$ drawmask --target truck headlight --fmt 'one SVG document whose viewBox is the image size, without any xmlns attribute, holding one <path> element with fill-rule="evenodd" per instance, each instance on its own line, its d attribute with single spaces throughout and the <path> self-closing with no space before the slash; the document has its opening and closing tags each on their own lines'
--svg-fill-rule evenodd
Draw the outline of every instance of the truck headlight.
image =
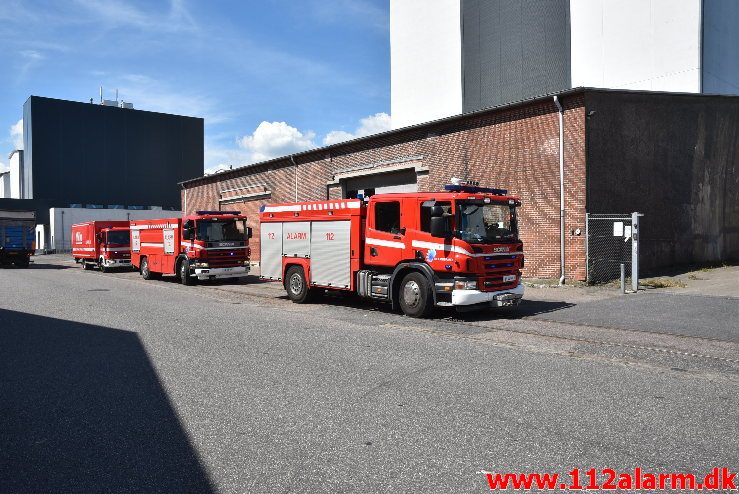
<svg viewBox="0 0 739 494">
<path fill-rule="evenodd" d="M 460 290 L 477 290 L 477 280 L 456 280 L 455 283 L 454 288 Z"/>
</svg>

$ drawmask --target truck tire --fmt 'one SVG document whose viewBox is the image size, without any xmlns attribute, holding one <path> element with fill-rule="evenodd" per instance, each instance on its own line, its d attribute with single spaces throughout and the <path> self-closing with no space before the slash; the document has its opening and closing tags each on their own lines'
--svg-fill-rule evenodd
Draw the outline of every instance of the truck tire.
<svg viewBox="0 0 739 494">
<path fill-rule="evenodd" d="M 107 271 L 107 269 L 104 263 L 104 259 L 103 258 L 99 258 L 101 259 L 98 261 L 99 268 L 102 273 L 106 273 Z"/>
<path fill-rule="evenodd" d="M 30 262 L 31 261 L 27 258 L 24 258 L 24 259 L 17 261 L 16 262 L 16 266 L 19 268 L 29 268 Z"/>
<path fill-rule="evenodd" d="M 86 261 L 84 258 L 80 260 L 82 267 L 83 270 L 90 270 L 91 268 L 91 267 Z"/>
<path fill-rule="evenodd" d="M 427 317 L 433 312 L 433 296 L 430 285 L 426 277 L 422 273 L 416 272 L 411 272 L 405 276 L 401 282 L 398 292 L 398 299 L 402 312 L 409 317 L 420 318 Z"/>
<path fill-rule="evenodd" d="M 151 280 L 154 278 L 153 274 L 150 270 L 148 260 L 148 258 L 144 257 L 142 257 L 140 263 L 140 273 L 142 276 L 144 280 Z"/>
<path fill-rule="evenodd" d="M 190 274 L 189 261 L 190 260 L 184 259 L 178 263 L 178 276 L 181 283 L 186 286 L 193 285 L 195 280 Z"/>
<path fill-rule="evenodd" d="M 285 278 L 285 286 L 289 299 L 296 303 L 306 303 L 310 301 L 313 294 L 308 285 L 303 268 L 300 266 L 291 266 L 287 271 Z"/>
</svg>

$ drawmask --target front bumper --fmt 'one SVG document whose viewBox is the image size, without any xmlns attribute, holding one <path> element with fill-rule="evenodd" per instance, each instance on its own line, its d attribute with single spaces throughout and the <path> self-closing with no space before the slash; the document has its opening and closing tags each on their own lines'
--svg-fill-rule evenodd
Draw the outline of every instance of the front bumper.
<svg viewBox="0 0 739 494">
<path fill-rule="evenodd" d="M 103 265 L 107 268 L 130 267 L 131 267 L 131 259 L 103 259 Z"/>
<path fill-rule="evenodd" d="M 234 266 L 236 267 L 214 268 L 194 268 L 194 275 L 198 280 L 216 279 L 220 279 L 246 276 L 249 272 L 249 266 Z"/>
<path fill-rule="evenodd" d="M 460 290 L 456 289 L 452 291 L 452 305 L 460 307 L 481 306 L 497 307 L 512 306 L 518 305 L 524 293 L 524 286 L 521 284 L 512 289 L 490 292 L 484 292 L 477 290 Z"/>
</svg>

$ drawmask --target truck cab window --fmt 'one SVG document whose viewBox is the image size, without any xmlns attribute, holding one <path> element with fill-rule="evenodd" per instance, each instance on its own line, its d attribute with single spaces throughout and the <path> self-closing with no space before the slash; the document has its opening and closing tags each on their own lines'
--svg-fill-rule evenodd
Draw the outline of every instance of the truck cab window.
<svg viewBox="0 0 739 494">
<path fill-rule="evenodd" d="M 431 205 L 423 205 L 423 202 L 420 208 L 420 230 L 425 232 L 430 233 Z M 444 215 L 451 215 L 451 201 L 436 201 L 434 205 L 439 206 L 444 210 Z"/>
<path fill-rule="evenodd" d="M 397 200 L 390 202 L 379 202 L 375 204 L 375 229 L 380 231 L 389 232 L 395 234 L 400 233 L 400 204 Z"/>
</svg>

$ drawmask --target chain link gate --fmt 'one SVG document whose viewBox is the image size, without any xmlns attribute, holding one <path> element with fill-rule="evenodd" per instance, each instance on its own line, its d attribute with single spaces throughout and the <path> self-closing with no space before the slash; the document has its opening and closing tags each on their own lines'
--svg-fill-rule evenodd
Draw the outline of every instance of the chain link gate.
<svg viewBox="0 0 739 494">
<path fill-rule="evenodd" d="M 606 283 L 620 278 L 620 265 L 625 264 L 626 277 L 631 277 L 632 269 L 632 259 L 635 251 L 634 246 L 634 214 L 597 214 L 587 213 L 586 218 L 587 256 L 587 282 L 591 284 Z"/>
</svg>

